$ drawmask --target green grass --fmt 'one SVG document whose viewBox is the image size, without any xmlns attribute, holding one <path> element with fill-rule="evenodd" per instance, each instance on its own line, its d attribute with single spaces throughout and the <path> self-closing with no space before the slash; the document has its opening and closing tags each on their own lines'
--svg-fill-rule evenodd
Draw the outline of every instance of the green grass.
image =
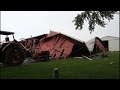
<svg viewBox="0 0 120 90">
<path fill-rule="evenodd" d="M 53 79 L 53 69 L 57 67 L 58 69 L 59 67 L 59 78 L 62 79 L 119 79 L 119 52 L 108 53 L 108 57 L 101 58 L 101 57 L 94 58 L 92 61 L 85 59 L 76 59 L 72 58 L 57 60 L 52 60 L 48 62 L 38 62 L 34 63 L 26 64 L 19 66 L 11 67 L 1 68 L 0 71 L 0 78 L 3 79 Z M 112 64 L 109 63 L 113 62 L 112 63 Z"/>
</svg>

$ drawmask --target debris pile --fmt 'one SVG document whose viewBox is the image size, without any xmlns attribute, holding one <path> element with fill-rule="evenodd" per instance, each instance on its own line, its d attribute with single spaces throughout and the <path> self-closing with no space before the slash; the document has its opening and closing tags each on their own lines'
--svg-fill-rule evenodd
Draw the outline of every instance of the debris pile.
<svg viewBox="0 0 120 90">
<path fill-rule="evenodd" d="M 20 41 L 29 51 L 29 56 L 30 56 L 36 59 L 42 58 L 49 60 L 49 58 L 53 58 L 58 59 L 70 57 L 81 57 L 86 58 L 90 60 L 93 60 L 88 57 L 89 56 L 97 53 L 106 52 L 106 51 L 103 45 L 101 40 L 97 37 L 91 41 L 90 41 L 86 43 L 82 41 L 75 39 L 67 35 L 60 33 L 52 31 L 51 30 L 49 34 L 44 34 L 39 36 L 33 37 Z"/>
</svg>

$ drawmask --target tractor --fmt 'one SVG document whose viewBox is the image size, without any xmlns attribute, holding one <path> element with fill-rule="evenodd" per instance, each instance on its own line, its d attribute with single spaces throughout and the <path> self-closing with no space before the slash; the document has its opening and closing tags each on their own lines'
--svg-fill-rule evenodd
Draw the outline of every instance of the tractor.
<svg viewBox="0 0 120 90">
<path fill-rule="evenodd" d="M 0 35 L 6 35 L 5 40 L 5 42 L 1 42 L 1 39 L 0 42 L 0 62 L 6 65 L 11 66 L 21 65 L 23 63 L 27 56 L 27 49 L 21 44 L 23 43 L 18 42 L 14 37 L 14 32 L 2 31 L 0 31 Z M 12 35 L 13 36 L 13 40 L 11 42 L 10 40 L 8 36 L 8 35 Z"/>
</svg>

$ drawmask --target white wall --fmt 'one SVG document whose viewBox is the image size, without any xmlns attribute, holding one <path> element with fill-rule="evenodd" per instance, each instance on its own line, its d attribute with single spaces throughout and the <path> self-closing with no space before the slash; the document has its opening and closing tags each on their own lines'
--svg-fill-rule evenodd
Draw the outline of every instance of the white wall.
<svg viewBox="0 0 120 90">
<path fill-rule="evenodd" d="M 108 41 L 109 45 L 109 51 L 119 51 L 119 39 L 113 39 L 115 40 L 110 40 Z"/>
<path fill-rule="evenodd" d="M 107 39 L 108 43 L 109 51 L 119 51 L 119 42 L 120 38 L 119 37 L 107 36 L 106 37 L 102 37 L 101 39 L 102 41 L 106 41 Z"/>
</svg>

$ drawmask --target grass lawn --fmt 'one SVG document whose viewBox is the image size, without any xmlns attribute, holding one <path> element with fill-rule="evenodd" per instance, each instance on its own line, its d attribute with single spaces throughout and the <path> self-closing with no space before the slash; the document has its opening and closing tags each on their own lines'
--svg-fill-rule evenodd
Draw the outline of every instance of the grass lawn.
<svg viewBox="0 0 120 90">
<path fill-rule="evenodd" d="M 101 57 L 94 58 L 92 61 L 85 59 L 76 59 L 72 58 L 57 60 L 52 60 L 48 62 L 39 62 L 27 64 L 25 64 L 18 66 L 12 67 L 0 68 L 0 78 L 3 79 L 53 79 L 53 69 L 57 67 L 58 69 L 59 67 L 59 78 L 62 79 L 119 79 L 119 52 L 108 53 L 108 57 L 101 58 Z"/>
</svg>

